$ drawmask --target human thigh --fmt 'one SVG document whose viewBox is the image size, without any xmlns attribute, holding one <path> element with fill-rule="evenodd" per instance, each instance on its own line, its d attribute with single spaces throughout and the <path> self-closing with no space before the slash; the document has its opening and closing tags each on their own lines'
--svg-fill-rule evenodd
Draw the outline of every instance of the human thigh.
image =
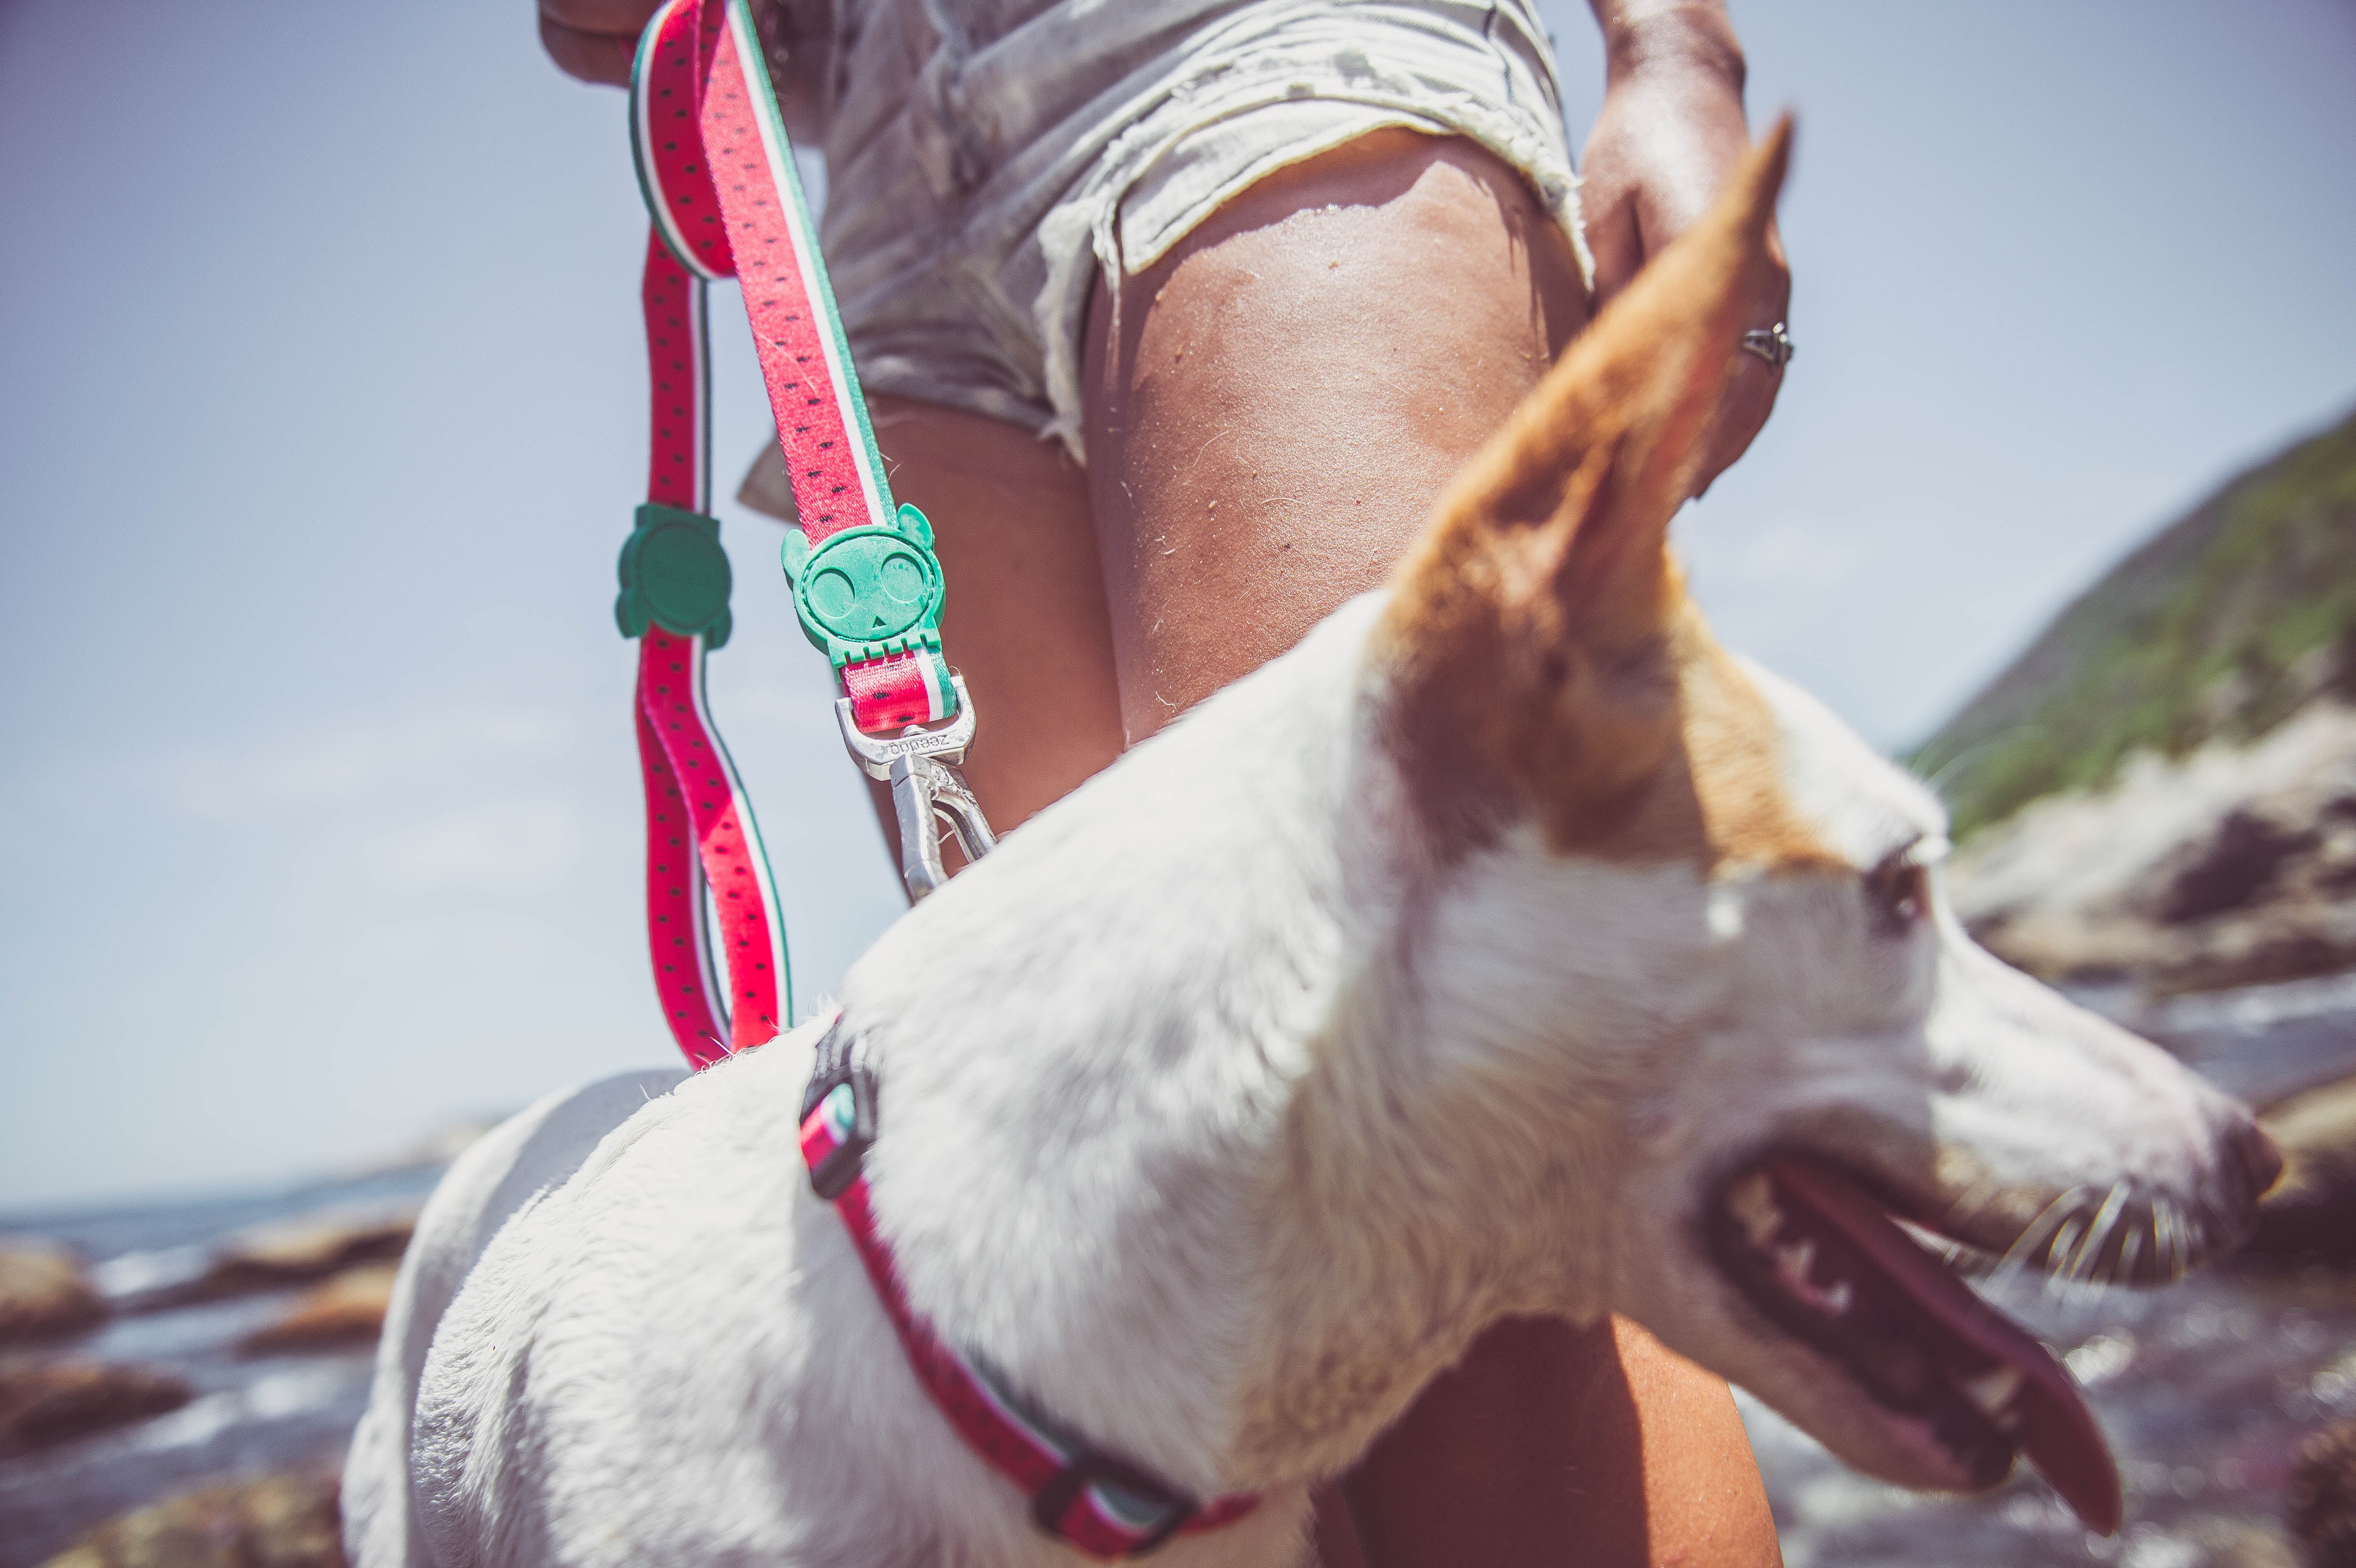
<svg viewBox="0 0 2356 1568">
<path fill-rule="evenodd" d="M 1388 129 L 1264 179 L 1201 226 L 1162 261 L 1113 291 L 1099 283 L 1087 336 L 1087 438 L 1127 734 L 1133 741 L 1285 649 L 1345 598 L 1380 583 L 1460 464 L 1499 425 L 1586 319 L 1587 301 L 1569 236 L 1515 172 L 1474 143 Z"/>
</svg>

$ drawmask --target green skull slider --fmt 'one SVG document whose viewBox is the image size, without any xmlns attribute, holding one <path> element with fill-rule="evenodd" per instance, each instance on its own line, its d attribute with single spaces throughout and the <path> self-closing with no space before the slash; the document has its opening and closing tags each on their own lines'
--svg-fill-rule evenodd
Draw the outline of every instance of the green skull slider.
<svg viewBox="0 0 2356 1568">
<path fill-rule="evenodd" d="M 889 526 L 870 525 L 843 529 L 813 549 L 798 528 L 787 530 L 781 557 L 804 630 L 814 645 L 826 652 L 834 667 L 917 649 L 939 650 L 939 617 L 944 593 L 943 575 L 934 552 L 932 525 L 916 507 L 903 504 Z"/>
</svg>

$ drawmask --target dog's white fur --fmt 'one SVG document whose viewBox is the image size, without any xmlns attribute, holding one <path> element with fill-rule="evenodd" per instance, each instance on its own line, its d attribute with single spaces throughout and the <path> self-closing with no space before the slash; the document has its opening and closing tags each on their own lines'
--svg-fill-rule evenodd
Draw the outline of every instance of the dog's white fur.
<svg viewBox="0 0 2356 1568">
<path fill-rule="evenodd" d="M 1227 1530 L 1172 1542 L 1163 1560 L 1288 1568 L 1303 1557 L 1309 1486 L 1345 1467 L 1486 1326 L 1505 1314 L 1631 1315 L 1673 1348 L 1753 1389 L 1857 1464 L 1913 1485 L 1956 1484 L 1951 1462 L 1879 1410 L 1838 1368 L 1764 1321 L 1708 1262 L 1697 1220 L 1738 1160 L 1795 1140 L 1949 1202 L 2001 1247 L 2057 1200 L 2115 1189 L 2179 1223 L 2187 1252 L 2246 1210 L 2229 1152 L 2244 1114 L 2163 1056 L 1980 955 L 1944 911 L 1899 938 L 1872 928 L 1858 876 L 1944 829 L 1936 803 L 1798 691 L 1749 670 L 1773 720 L 1773 767 L 1798 821 L 1849 869 L 1787 871 L 1563 853 L 1526 822 L 1453 843 L 1430 830 L 1395 737 L 1376 594 L 1334 613 L 1299 647 L 1127 756 L 900 921 L 849 976 L 840 1002 L 882 1074 L 873 1202 L 916 1310 L 1068 1425 L 1200 1495 L 1258 1488 L 1265 1505 Z M 699 1075 L 616 1079 L 537 1105 L 464 1157 L 428 1208 L 402 1283 L 345 1486 L 348 1539 L 361 1564 L 1041 1564 L 1079 1560 L 1032 1529 L 1016 1489 L 962 1444 L 917 1384 L 837 1216 L 810 1193 L 794 1138 L 816 1024 Z"/>
</svg>

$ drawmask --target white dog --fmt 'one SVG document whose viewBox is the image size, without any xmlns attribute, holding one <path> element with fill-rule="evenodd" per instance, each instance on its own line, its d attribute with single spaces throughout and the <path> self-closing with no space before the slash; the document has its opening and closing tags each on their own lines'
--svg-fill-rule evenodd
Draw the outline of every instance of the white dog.
<svg viewBox="0 0 2356 1568">
<path fill-rule="evenodd" d="M 1454 486 L 1390 588 L 1338 611 L 1299 647 L 1130 753 L 895 924 L 845 981 L 839 1012 L 694 1078 L 648 1073 L 542 1102 L 468 1153 L 431 1202 L 402 1280 L 345 1487 L 349 1543 L 359 1564 L 1044 1564 L 1084 1562 L 927 1394 L 841 1214 L 815 1195 L 797 1144 L 818 1040 L 853 1044 L 873 1082 L 864 1193 L 907 1308 L 1001 1392 L 1151 1482 L 1144 1507 L 1253 1493 L 1241 1518 L 1170 1541 L 1167 1561 L 1288 1567 L 1303 1560 L 1311 1486 L 1345 1467 L 1487 1326 L 1510 1314 L 1624 1315 L 1772 1403 L 1860 1469 L 1916 1488 L 1986 1487 L 2023 1451 L 2094 1524 L 2116 1525 L 2117 1483 L 2097 1431 L 2054 1360 L 1890 1221 L 1892 1211 L 1963 1246 L 2089 1277 L 2157 1282 L 2237 1239 L 2274 1157 L 2245 1113 L 2163 1055 L 1985 956 L 1943 907 L 1939 806 L 1808 698 L 1720 650 L 1683 593 L 1665 535 L 1726 375 L 1785 153 L 1782 131 L 1748 161 L 1717 210 L 1608 310 Z"/>
</svg>

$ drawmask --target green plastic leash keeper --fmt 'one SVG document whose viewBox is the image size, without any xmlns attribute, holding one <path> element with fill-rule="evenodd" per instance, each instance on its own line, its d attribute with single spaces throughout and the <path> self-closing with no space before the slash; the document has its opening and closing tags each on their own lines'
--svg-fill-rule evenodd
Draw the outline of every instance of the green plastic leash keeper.
<svg viewBox="0 0 2356 1568">
<path fill-rule="evenodd" d="M 635 528 L 622 548 L 618 566 L 621 591 L 616 604 L 616 620 L 625 637 L 640 638 L 651 624 L 680 636 L 703 635 L 708 649 L 724 646 L 733 627 L 729 602 L 734 580 L 728 558 L 719 540 L 719 522 L 714 517 L 648 502 L 637 508 Z"/>
</svg>

